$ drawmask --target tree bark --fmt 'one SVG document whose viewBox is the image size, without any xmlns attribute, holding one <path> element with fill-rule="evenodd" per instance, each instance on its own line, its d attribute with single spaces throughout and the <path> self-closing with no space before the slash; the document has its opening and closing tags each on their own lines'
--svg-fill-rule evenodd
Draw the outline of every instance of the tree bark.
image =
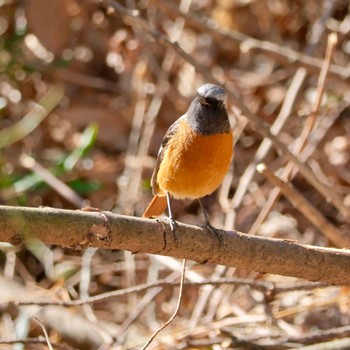
<svg viewBox="0 0 350 350">
<path fill-rule="evenodd" d="M 7 242 L 17 245 L 28 240 L 38 239 L 47 244 L 58 245 L 75 249 L 82 249 L 88 247 L 95 247 L 107 249 L 127 250 L 136 253 L 146 253 L 163 255 L 193 260 L 201 263 L 208 262 L 227 266 L 243 268 L 264 273 L 276 274 L 341 285 L 350 285 L 350 250 L 318 247 L 299 244 L 293 241 L 258 237 L 249 235 L 235 231 L 226 231 L 218 230 L 218 235 L 213 234 L 204 228 L 178 223 L 175 236 L 166 220 L 153 220 L 119 215 L 108 212 L 99 212 L 92 209 L 75 210 L 65 210 L 49 208 L 35 208 L 0 206 L 0 241 Z"/>
</svg>

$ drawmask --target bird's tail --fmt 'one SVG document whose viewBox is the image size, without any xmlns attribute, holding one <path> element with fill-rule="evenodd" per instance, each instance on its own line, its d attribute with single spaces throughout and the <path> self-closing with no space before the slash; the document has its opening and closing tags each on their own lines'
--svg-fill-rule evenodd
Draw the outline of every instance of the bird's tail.
<svg viewBox="0 0 350 350">
<path fill-rule="evenodd" d="M 167 200 L 165 196 L 161 196 L 155 195 L 143 214 L 142 218 L 143 217 L 146 218 L 150 217 L 159 216 L 164 212 L 167 206 Z"/>
</svg>

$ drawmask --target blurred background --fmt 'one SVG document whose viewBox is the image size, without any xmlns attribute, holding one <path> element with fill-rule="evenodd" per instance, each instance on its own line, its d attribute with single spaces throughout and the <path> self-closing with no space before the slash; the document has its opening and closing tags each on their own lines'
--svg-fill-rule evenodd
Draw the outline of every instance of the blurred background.
<svg viewBox="0 0 350 350">
<path fill-rule="evenodd" d="M 350 205 L 350 139 L 349 96 L 350 12 L 348 1 L 230 0 L 127 0 L 118 2 L 86 0 L 17 1 L 3 0 L 0 5 L 0 204 L 73 209 L 89 206 L 122 214 L 140 216 L 151 198 L 150 179 L 161 140 L 168 127 L 186 111 L 199 86 L 208 82 L 200 67 L 236 94 L 258 118 L 272 126 L 280 139 L 293 150 L 300 148 L 301 157 L 321 182 L 328 187 L 330 196 L 337 196 L 341 205 L 331 205 L 295 168 L 286 172 L 287 162 L 228 98 L 227 107 L 235 138 L 235 153 L 231 168 L 219 190 L 204 200 L 214 226 L 269 237 L 289 239 L 311 245 L 346 247 L 331 236 L 349 234 L 349 222 L 343 214 Z M 34 303 L 41 298 L 54 301 L 76 299 L 164 279 L 177 282 L 181 272 L 181 262 L 170 258 L 104 250 L 75 251 L 34 242 L 21 247 L 0 245 L 0 343 L 3 349 L 47 349 L 46 341 L 41 338 L 42 328 L 31 318 L 35 314 L 48 331 L 55 349 L 139 349 L 158 326 L 168 319 L 176 306 L 178 290 L 175 286 L 153 288 L 139 293 L 131 293 L 74 309 L 55 306 L 40 307 Z M 153 349 L 306 349 L 307 344 L 329 343 L 332 349 L 350 349 L 349 290 L 333 286 L 323 286 L 280 276 L 263 275 L 221 266 L 190 264 L 187 280 L 198 283 L 206 278 L 243 278 L 251 283 L 185 287 L 183 301 L 178 318 L 152 344 Z M 261 161 L 290 182 L 318 213 L 316 222 L 277 191 L 254 167 Z M 197 202 L 174 201 L 173 208 L 177 221 L 201 225 L 204 221 Z M 332 66 L 328 70 L 320 105 L 316 106 L 320 69 L 326 53 L 328 34 L 337 33 L 338 43 L 331 53 Z M 164 37 L 179 44 L 190 56 L 185 58 L 174 46 L 164 44 Z M 34 300 L 32 306 L 14 306 L 11 301 Z M 331 233 L 319 223 L 321 218 L 332 225 Z M 24 339 L 15 345 L 5 345 L 2 340 Z M 272 294 L 270 286 L 278 287 Z M 27 343 L 29 337 L 38 340 Z"/>
</svg>

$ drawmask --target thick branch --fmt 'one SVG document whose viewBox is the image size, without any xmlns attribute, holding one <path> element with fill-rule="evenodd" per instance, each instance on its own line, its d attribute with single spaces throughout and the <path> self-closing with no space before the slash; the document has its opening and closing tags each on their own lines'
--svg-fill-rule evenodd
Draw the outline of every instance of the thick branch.
<svg viewBox="0 0 350 350">
<path fill-rule="evenodd" d="M 212 263 L 241 268 L 267 273 L 277 274 L 342 285 L 350 285 L 350 251 L 302 245 L 288 240 L 273 239 L 251 236 L 234 231 L 220 231 L 222 244 L 218 238 L 205 229 L 195 226 L 179 224 L 176 233 L 176 243 L 168 222 L 117 215 L 109 212 L 89 211 L 85 210 L 77 211 L 48 208 L 35 208 L 0 206 L 0 241 L 19 244 L 27 240 L 38 239 L 47 244 L 51 244 L 78 249 L 89 247 L 99 247 L 107 249 L 127 250 L 136 253 L 150 253 L 188 259 L 203 263 L 207 261 Z"/>
</svg>

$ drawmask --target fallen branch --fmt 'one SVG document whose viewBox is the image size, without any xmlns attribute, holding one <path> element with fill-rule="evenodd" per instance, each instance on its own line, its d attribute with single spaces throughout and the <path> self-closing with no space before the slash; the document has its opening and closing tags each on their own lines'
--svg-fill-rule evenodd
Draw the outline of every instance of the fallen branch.
<svg viewBox="0 0 350 350">
<path fill-rule="evenodd" d="M 220 231 L 221 241 L 204 228 L 179 223 L 176 233 L 176 242 L 168 222 L 159 220 L 151 220 L 119 215 L 108 212 L 103 212 L 82 210 L 78 211 L 47 208 L 35 208 L 0 206 L 0 241 L 7 242 L 17 245 L 28 240 L 38 239 L 47 244 L 52 244 L 75 249 L 82 249 L 88 247 L 125 250 L 135 253 L 145 253 L 156 254 L 191 260 L 202 263 L 207 262 L 267 273 L 296 277 L 312 281 L 320 281 L 333 284 L 350 285 L 350 250 L 318 247 L 299 244 L 291 241 L 251 236 L 235 231 Z"/>
</svg>

